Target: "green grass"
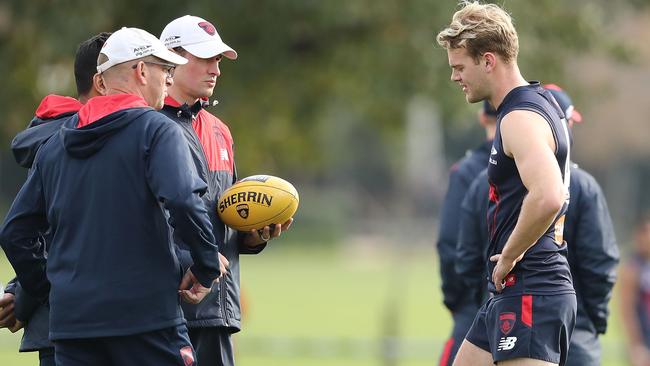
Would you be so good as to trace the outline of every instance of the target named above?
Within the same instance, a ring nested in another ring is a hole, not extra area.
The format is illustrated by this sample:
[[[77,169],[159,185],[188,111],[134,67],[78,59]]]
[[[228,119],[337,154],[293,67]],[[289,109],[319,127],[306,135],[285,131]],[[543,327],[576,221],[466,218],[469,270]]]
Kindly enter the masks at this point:
[[[242,256],[242,285],[247,305],[242,332],[235,336],[238,366],[370,366],[383,365],[420,366],[437,364],[441,348],[451,326],[450,317],[441,304],[437,265],[433,249],[418,247],[397,252],[385,249],[371,241],[365,242],[355,240],[340,247],[320,245],[307,242],[290,245],[281,241],[272,244],[259,256]],[[19,336],[0,329],[0,365],[20,366],[38,364],[35,353],[21,354],[16,353]],[[603,338],[604,366],[624,366],[623,342],[615,310],[610,321],[610,332]],[[11,277],[11,269],[0,254],[0,278],[4,282]]]

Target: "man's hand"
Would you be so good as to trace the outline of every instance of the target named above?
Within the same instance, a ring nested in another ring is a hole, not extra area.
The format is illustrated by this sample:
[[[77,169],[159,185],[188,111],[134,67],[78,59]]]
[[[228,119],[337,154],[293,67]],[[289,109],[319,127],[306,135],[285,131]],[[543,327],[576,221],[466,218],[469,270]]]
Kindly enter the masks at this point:
[[[280,236],[282,232],[288,230],[293,222],[293,218],[291,218],[281,225],[274,224],[272,231],[270,226],[266,226],[262,229],[258,230],[252,229],[247,235],[244,240],[244,244],[250,247],[252,247],[264,244],[272,239]]]
[[[220,265],[220,274],[219,278],[220,278],[227,274],[227,272],[229,268],[229,262],[226,257],[220,253],[218,254]],[[219,280],[220,279],[217,279],[217,283]]]
[[[0,328],[8,327],[11,332],[12,327],[15,326],[16,320],[14,313],[14,308],[15,298],[14,294],[10,293],[3,293],[0,297]],[[15,329],[17,330],[21,328]]]
[[[179,287],[178,293],[185,302],[193,304],[197,304],[201,302],[205,296],[212,290],[201,285],[193,274],[189,268],[183,278]]]
[[[490,257],[490,261],[497,262],[493,271],[492,276],[492,280],[496,288],[496,292],[501,292],[505,286],[504,279],[510,272],[519,261],[523,258],[523,254],[518,257],[513,259],[507,257],[502,254],[497,254]]]
[[[21,321],[16,319],[14,324],[13,326],[8,328],[11,333],[16,333],[16,332],[24,327],[24,325]]]

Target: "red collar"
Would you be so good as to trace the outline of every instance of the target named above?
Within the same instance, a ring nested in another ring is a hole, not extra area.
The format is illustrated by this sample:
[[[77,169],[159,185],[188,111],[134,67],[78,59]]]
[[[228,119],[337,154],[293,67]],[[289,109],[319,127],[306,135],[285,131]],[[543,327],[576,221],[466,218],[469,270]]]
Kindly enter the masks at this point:
[[[166,96],[164,103],[169,106],[177,108],[181,106],[181,104],[172,97],[168,95],[169,96]]]
[[[124,109],[142,107],[148,107],[148,105],[142,97],[130,94],[116,94],[112,95],[92,97],[79,111],[79,122],[76,128],[80,128],[92,123],[110,114]]]
[[[66,113],[72,113],[77,112],[82,108],[83,104],[74,98],[52,94],[50,94],[43,99],[39,105],[35,113],[36,117],[43,119],[50,119]]]

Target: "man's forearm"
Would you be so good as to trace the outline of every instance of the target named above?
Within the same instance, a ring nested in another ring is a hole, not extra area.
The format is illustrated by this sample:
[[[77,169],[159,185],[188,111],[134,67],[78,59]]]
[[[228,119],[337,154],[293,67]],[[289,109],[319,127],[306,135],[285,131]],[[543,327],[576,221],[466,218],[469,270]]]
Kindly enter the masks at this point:
[[[557,204],[554,200],[550,199],[542,192],[535,194],[529,191],[529,194],[524,198],[516,226],[507,241],[501,254],[508,258],[518,258],[537,242],[542,235],[548,230],[562,206]]]

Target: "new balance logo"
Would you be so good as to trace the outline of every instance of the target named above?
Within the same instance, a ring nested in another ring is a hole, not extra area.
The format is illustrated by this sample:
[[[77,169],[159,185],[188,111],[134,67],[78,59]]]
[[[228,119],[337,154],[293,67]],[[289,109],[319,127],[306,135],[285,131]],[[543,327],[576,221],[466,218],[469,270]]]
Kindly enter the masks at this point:
[[[497,351],[504,351],[513,349],[517,340],[517,337],[502,337],[499,342],[497,349]]]

